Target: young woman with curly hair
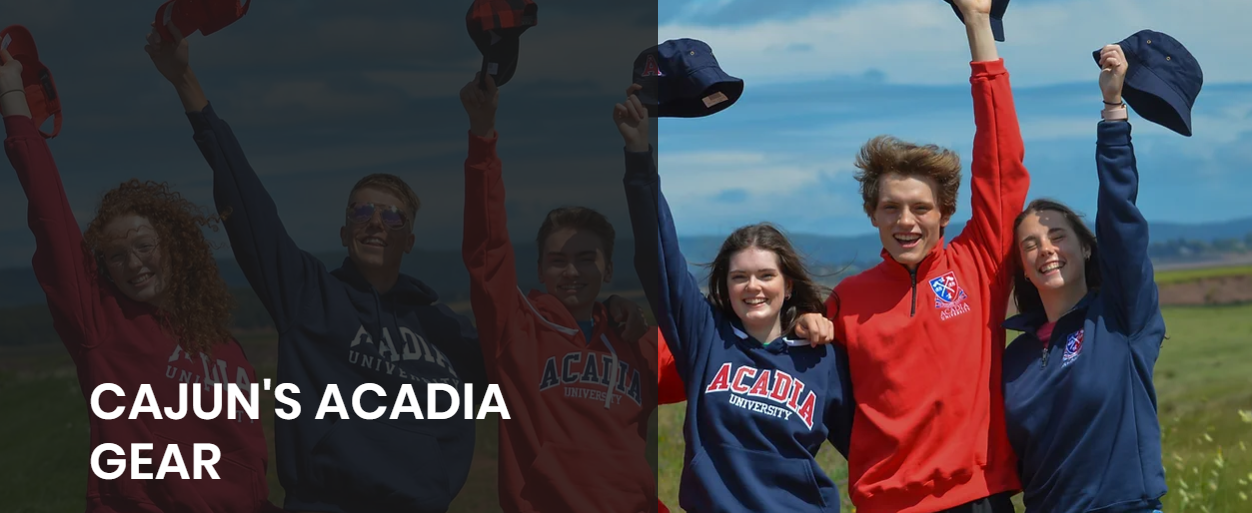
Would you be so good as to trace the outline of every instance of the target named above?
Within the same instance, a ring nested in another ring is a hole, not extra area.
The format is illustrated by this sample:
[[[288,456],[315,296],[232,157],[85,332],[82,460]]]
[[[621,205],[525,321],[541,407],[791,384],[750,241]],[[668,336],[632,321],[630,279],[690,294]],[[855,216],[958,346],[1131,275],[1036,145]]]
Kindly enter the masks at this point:
[[[210,245],[200,230],[217,222],[163,184],[131,180],[106,193],[86,233],[80,232],[48,145],[33,122],[22,87],[21,63],[0,49],[0,107],[6,132],[5,150],[29,201],[28,222],[36,240],[33,268],[45,292],[57,331],[75,363],[83,395],[89,398],[100,384],[116,384],[123,393],[101,393],[99,411],[128,410],[146,385],[157,405],[182,409],[182,417],[146,413],[107,420],[89,415],[91,450],[105,443],[119,445],[126,455],[106,451],[96,456],[104,473],[117,469],[105,460],[134,457],[131,444],[152,444],[139,454],[152,462],[128,469],[113,479],[103,479],[89,471],[86,503],[88,512],[222,512],[262,512],[278,510],[268,502],[267,449],[260,421],[222,411],[229,383],[246,388],[257,378],[242,349],[229,333],[231,297],[216,268]],[[193,470],[167,473],[163,455],[174,445],[185,463],[192,463],[194,444],[216,444],[220,457],[212,467],[219,479],[193,479]],[[183,393],[191,403],[194,387],[201,387],[200,410],[220,413],[205,421],[179,399]],[[134,479],[134,470],[151,474],[157,479]]]

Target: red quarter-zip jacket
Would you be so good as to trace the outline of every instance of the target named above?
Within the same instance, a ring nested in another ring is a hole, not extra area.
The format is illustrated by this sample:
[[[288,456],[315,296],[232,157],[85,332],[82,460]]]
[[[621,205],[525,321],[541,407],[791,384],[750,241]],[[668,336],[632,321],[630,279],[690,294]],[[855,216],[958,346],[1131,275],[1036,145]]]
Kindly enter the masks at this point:
[[[496,152],[496,138],[486,139],[469,134],[469,154],[465,164],[466,191],[464,221],[463,257],[471,278],[471,300],[490,382],[499,385],[512,418],[500,420],[499,461],[501,508],[507,512],[542,513],[574,511],[615,513],[649,511],[656,494],[655,474],[646,459],[649,419],[656,407],[656,330],[639,341],[623,341],[610,326],[605,308],[595,305],[593,337],[589,342],[564,304],[553,295],[533,290],[527,295],[519,290],[514,251],[508,235],[502,164]]]
[[[28,222],[36,240],[33,269],[46,295],[55,328],[75,364],[82,393],[88,399],[98,384],[114,383],[124,391],[124,398],[105,392],[100,397],[100,410],[110,412],[122,406],[127,413],[113,420],[102,420],[89,411],[90,449],[109,442],[121,446],[126,456],[105,452],[99,459],[127,459],[126,471],[114,480],[102,480],[88,469],[87,510],[92,513],[159,513],[163,512],[242,513],[281,511],[268,502],[267,449],[260,419],[250,420],[241,410],[232,421],[225,410],[228,384],[237,383],[245,392],[257,378],[240,345],[234,339],[213,346],[211,353],[192,357],[163,332],[154,307],[128,299],[105,280],[94,259],[85,257],[82,235],[69,203],[49,146],[28,116],[5,116],[5,149],[28,199]],[[138,453],[152,461],[139,469],[155,478],[169,445],[177,445],[189,478],[193,478],[194,443],[216,444],[222,456],[214,468],[220,479],[183,479],[174,472],[159,480],[132,479],[131,444],[152,444],[152,449]],[[213,420],[201,420],[192,409],[192,391],[188,387],[186,414],[180,421],[166,418],[164,408],[179,409],[178,384],[203,387],[202,410],[212,409],[212,383],[222,383],[222,409]],[[132,421],[128,415],[142,384],[150,385],[163,419],[144,412]],[[101,460],[101,469],[107,473],[115,468]]]
[[[851,499],[861,513],[932,513],[1001,492],[1019,489],[1015,457],[1006,435],[1000,365],[1006,341],[1002,325],[1011,288],[1009,260],[1013,243],[1013,222],[1023,208],[1030,179],[1023,162],[1024,151],[1007,72],[1002,60],[970,63],[976,129],[972,165],[972,219],[946,249],[942,239],[913,273],[883,250],[883,263],[840,282],[828,303],[828,313],[835,325],[837,338],[847,346],[857,406],[852,427],[849,465]]]

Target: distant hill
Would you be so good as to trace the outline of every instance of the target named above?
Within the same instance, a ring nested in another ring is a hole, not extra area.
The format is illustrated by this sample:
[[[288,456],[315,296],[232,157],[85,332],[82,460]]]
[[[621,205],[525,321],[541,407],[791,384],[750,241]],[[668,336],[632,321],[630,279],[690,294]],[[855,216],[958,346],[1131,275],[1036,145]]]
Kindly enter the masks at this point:
[[[1252,245],[1252,217],[1222,222],[1192,225],[1162,222],[1153,223],[1151,257],[1160,264],[1183,265],[1220,260],[1231,254],[1247,253]],[[829,282],[880,262],[881,244],[876,233],[852,236],[829,236],[797,233],[790,235],[798,250],[805,255],[817,274],[828,275],[823,281]],[[405,260],[402,272],[421,279],[437,291],[445,302],[468,301],[468,276],[458,250],[427,251],[415,250]],[[44,296],[31,268],[0,268],[0,308],[44,304]],[[694,236],[681,238],[683,250],[696,276],[703,278],[707,272],[699,265],[711,263],[725,236]],[[619,240],[615,250],[616,272],[614,282],[606,288],[606,292],[640,289],[633,267],[633,240]],[[539,286],[537,275],[537,250],[534,242],[521,242],[516,247],[519,286],[524,290]],[[218,261],[220,273],[232,288],[249,288],[242,272],[232,258]],[[316,254],[330,269],[337,268],[346,256],[346,249]],[[952,224],[947,231],[948,241],[959,234],[964,224]]]

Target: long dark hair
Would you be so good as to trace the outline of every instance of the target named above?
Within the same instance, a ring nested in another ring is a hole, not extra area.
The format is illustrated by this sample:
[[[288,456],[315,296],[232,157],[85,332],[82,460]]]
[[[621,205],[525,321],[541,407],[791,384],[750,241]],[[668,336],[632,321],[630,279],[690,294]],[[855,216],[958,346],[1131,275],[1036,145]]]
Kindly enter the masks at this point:
[[[1017,230],[1027,215],[1044,211],[1052,211],[1060,213],[1080,240],[1083,248],[1089,250],[1089,255],[1084,262],[1085,281],[1089,291],[1097,291],[1101,283],[1098,247],[1095,235],[1089,227],[1083,222],[1082,217],[1069,207],[1057,201],[1048,199],[1036,199],[1030,203],[1016,219],[1014,225],[1014,240],[1012,257],[1012,264],[1014,271],[1014,281],[1013,296],[1018,313],[1029,313],[1042,312],[1044,308],[1037,288],[1026,279],[1025,270],[1022,266],[1020,245],[1016,241]]]
[[[738,228],[724,241],[711,267],[708,284],[710,300],[714,306],[730,317],[736,317],[729,295],[728,281],[731,257],[740,251],[754,247],[775,253],[778,257],[780,272],[791,284],[791,296],[783,301],[782,311],[782,333],[792,333],[795,322],[800,315],[808,313],[825,314],[824,288],[819,286],[812,278],[804,262],[785,235],[771,223],[761,223]]]

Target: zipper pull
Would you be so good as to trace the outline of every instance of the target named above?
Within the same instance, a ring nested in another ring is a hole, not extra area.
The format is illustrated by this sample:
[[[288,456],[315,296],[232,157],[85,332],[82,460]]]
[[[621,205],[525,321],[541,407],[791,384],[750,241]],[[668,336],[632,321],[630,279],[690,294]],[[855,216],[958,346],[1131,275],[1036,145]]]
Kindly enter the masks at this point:
[[[1041,361],[1042,367],[1046,367],[1047,365],[1047,361],[1048,353],[1046,345],[1042,348],[1041,355]]]

